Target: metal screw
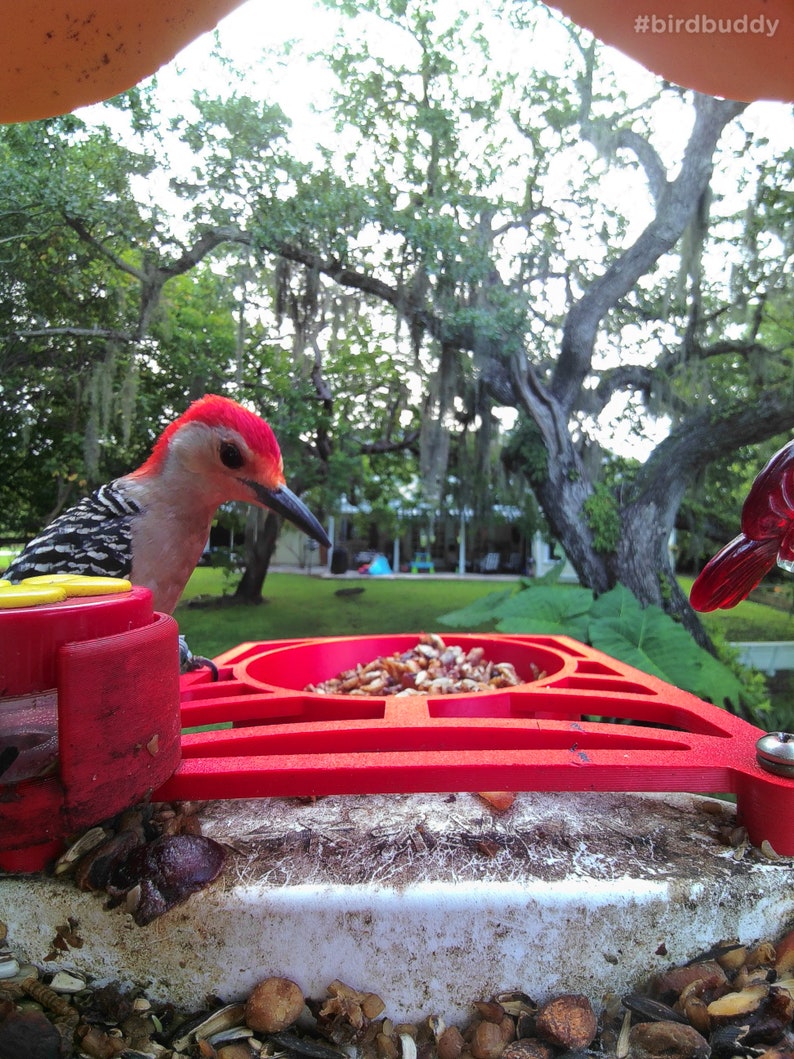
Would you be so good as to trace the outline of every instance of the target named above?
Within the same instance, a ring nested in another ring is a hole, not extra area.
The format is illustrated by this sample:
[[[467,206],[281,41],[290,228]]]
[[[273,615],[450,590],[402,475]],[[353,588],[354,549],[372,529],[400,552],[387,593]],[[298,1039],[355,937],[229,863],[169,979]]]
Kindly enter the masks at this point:
[[[759,765],[768,772],[794,779],[794,734],[785,732],[775,732],[763,736],[756,742],[757,760]]]

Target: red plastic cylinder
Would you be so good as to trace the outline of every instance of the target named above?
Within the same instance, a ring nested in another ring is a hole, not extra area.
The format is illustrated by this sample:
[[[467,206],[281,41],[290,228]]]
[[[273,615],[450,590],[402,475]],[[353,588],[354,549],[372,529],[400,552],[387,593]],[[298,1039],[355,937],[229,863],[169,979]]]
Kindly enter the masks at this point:
[[[56,603],[0,610],[0,708],[3,698],[37,693],[56,687],[56,651],[61,645],[109,636],[139,628],[151,622],[153,614],[152,594],[148,588],[133,587],[130,591],[111,595],[69,598]]]
[[[0,780],[0,871],[39,871],[62,847],[64,838],[135,803],[173,774],[181,757],[180,736],[178,628],[172,616],[154,613],[151,591],[137,586],[118,594],[70,597],[57,603],[0,610],[0,754],[6,753]]]

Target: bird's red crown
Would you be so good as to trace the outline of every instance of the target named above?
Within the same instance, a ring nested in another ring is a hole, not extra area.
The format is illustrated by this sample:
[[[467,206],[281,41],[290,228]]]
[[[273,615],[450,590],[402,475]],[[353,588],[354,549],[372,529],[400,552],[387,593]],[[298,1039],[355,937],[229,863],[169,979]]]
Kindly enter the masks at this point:
[[[238,433],[256,455],[277,466],[281,465],[281,455],[277,440],[270,426],[260,417],[233,400],[222,396],[209,394],[193,402],[183,414],[166,427],[157,440],[150,456],[138,472],[154,470],[159,467],[165,457],[171,437],[187,423],[200,422],[212,427],[225,427]]]

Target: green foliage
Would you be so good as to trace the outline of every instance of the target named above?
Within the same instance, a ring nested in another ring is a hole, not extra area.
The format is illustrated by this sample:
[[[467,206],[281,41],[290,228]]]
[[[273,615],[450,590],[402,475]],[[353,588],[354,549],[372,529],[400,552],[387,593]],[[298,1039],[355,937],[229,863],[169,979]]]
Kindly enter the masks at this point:
[[[538,595],[531,588],[515,594],[500,606],[497,628],[500,632],[520,632],[531,634],[571,635],[580,640],[586,638],[588,616],[592,602],[592,593],[587,589],[575,587],[563,592],[556,588],[541,590]]]
[[[211,554],[209,564],[212,568],[220,570],[222,574],[223,595],[227,595],[232,593],[240,576],[241,568],[239,555],[233,553],[227,548],[214,548]]]
[[[174,179],[170,187],[187,205],[180,225],[165,222],[158,203],[147,199],[141,179],[167,158],[161,148],[164,122],[140,93],[108,106],[131,120],[125,137],[73,117],[0,129],[0,418],[0,534],[25,536],[97,483],[125,472],[144,458],[158,432],[195,397],[214,390],[249,401],[273,421],[293,488],[313,491],[312,506],[327,510],[346,489],[359,492],[378,512],[414,471],[412,449],[393,445],[419,421],[405,382],[408,364],[392,351],[393,329],[388,321],[372,321],[360,302],[321,284],[317,270],[275,268],[265,242],[312,240],[338,256],[346,254],[348,228],[358,226],[360,201],[330,168],[313,171],[286,150],[289,122],[279,108],[233,93],[217,100],[202,92],[173,126],[192,153],[192,179]],[[230,225],[231,240],[215,248],[212,225]],[[234,239],[235,225],[249,227],[240,244]],[[128,146],[146,142],[154,153]]]
[[[530,484],[539,485],[548,478],[548,454],[539,428],[531,418],[520,419],[504,439],[501,455],[501,459],[509,474],[523,474]]]
[[[588,636],[589,642],[600,650],[718,704],[738,706],[742,701],[742,688],[736,676],[708,652],[699,647],[681,625],[655,606],[643,607],[623,585],[616,588],[593,601]]]
[[[660,588],[661,598],[665,602],[671,599],[673,594],[673,590],[670,578],[665,572],[660,572],[658,576]]]
[[[489,621],[498,632],[532,635],[569,635],[643,671],[719,705],[731,708],[760,709],[758,684],[736,664],[720,661],[698,646],[681,625],[656,606],[642,607],[632,593],[621,585],[598,597],[581,587],[563,588],[523,580],[518,588],[492,594],[464,608],[444,614],[438,619],[442,624],[454,627],[480,626]]]
[[[105,129],[91,129],[75,116],[0,128],[0,404],[3,429],[0,439],[0,530],[7,535],[33,533],[44,518],[77,499],[87,487],[129,469],[130,464],[147,446],[146,426],[135,422],[137,367],[128,338],[134,334],[139,315],[138,284],[128,270],[140,262],[140,249],[157,226],[157,211],[141,206],[132,190],[136,181],[152,172],[152,157],[122,145]]]
[[[781,434],[759,445],[743,446],[737,450],[720,456],[697,479],[692,488],[688,490],[681,507],[678,520],[679,567],[687,570],[699,568],[738,532],[743,504],[754,479],[774,453],[791,439],[789,434]]]
[[[683,422],[710,407],[713,417],[791,388],[790,254],[792,157],[755,138],[751,118],[732,140],[729,128],[716,171],[731,193],[715,192],[681,243],[690,249],[679,269],[674,252],[664,254],[625,297],[597,309],[598,357],[572,376],[559,357],[569,312],[599,288],[655,207],[653,189],[676,171],[693,115],[689,98],[649,80],[645,99],[616,85],[606,56],[542,4],[512,4],[468,9],[421,0],[327,0],[340,15],[339,32],[306,69],[306,83],[322,86],[312,105],[328,119],[323,143],[305,145],[287,97],[278,104],[246,88],[247,71],[225,64],[226,80],[217,95],[201,90],[175,119],[173,101],[142,88],[108,105],[108,121],[71,117],[0,129],[0,516],[7,531],[26,531],[90,484],[130,468],[166,421],[205,388],[245,398],[274,421],[290,480],[331,506],[342,492],[362,498],[379,517],[417,469],[416,432],[439,350],[453,351],[459,370],[437,422],[454,436],[445,499],[484,513],[506,494],[494,459],[493,406],[516,403],[520,417],[505,451],[504,468],[537,488],[549,483],[549,460],[543,436],[530,415],[547,418],[568,378],[584,380],[554,420],[564,486],[594,468],[589,432],[613,397],[629,396],[626,419],[647,409]],[[584,508],[599,550],[614,550],[618,511],[607,489],[631,480],[608,472]],[[488,378],[492,366],[506,378],[525,363],[523,399]],[[693,512],[692,552],[703,551],[708,511]],[[719,496],[720,475],[709,481],[709,503]],[[290,49],[271,64],[298,62]]]
[[[602,483],[597,483],[592,492],[583,503],[583,511],[592,534],[593,544],[597,552],[614,553],[620,541],[621,531],[620,509],[613,492]]]
[[[715,635],[714,642],[717,660],[739,676],[742,687],[741,701],[750,720],[769,731],[775,729],[789,731],[787,723],[781,723],[779,716],[771,717],[770,692],[765,674],[758,670],[742,665],[739,659],[739,650],[726,641],[721,635]],[[779,709],[779,704],[775,709],[776,716]]]

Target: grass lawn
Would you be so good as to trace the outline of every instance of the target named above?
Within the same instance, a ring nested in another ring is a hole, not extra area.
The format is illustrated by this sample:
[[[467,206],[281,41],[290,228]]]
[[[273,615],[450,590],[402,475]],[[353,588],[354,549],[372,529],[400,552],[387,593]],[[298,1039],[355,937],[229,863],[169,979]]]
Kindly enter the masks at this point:
[[[326,579],[287,573],[270,573],[264,585],[265,602],[259,606],[191,607],[185,602],[198,596],[220,596],[225,589],[231,593],[234,582],[225,584],[222,570],[203,567],[194,571],[176,614],[182,631],[197,652],[211,657],[241,642],[301,637],[432,631],[444,632],[437,616],[515,583],[496,578],[487,580],[436,580],[420,576],[410,580],[370,579]],[[794,618],[786,611],[746,600],[733,609],[702,615],[707,631],[731,641],[758,640],[794,640]],[[362,589],[359,593],[338,595],[339,590]],[[692,580],[682,578],[682,586],[688,592]]]
[[[418,575],[415,580],[365,579],[327,579],[287,573],[273,573],[267,577],[264,587],[265,602],[260,605],[238,605],[202,607],[191,606],[185,601],[206,595],[219,596],[224,588],[223,571],[210,568],[198,568],[191,578],[175,615],[193,650],[210,658],[242,642],[288,638],[430,631],[443,631],[436,621],[439,615],[507,586],[505,581],[432,580]],[[362,589],[357,594],[346,594],[352,589]]]

